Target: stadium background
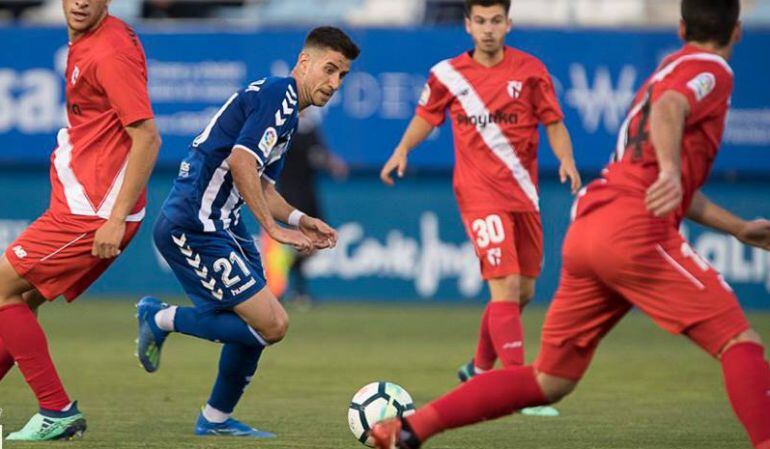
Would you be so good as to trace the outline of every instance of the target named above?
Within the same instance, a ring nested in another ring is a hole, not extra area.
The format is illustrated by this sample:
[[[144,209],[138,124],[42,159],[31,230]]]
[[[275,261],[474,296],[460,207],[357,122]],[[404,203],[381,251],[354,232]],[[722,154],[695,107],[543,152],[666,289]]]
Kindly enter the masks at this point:
[[[287,74],[308,28],[317,21],[340,23],[349,29],[364,50],[340,92],[323,112],[323,132],[331,148],[351,165],[353,173],[344,183],[321,178],[320,190],[326,218],[342,232],[339,248],[316,257],[307,267],[312,295],[322,300],[438,301],[475,302],[486,296],[474,256],[459,221],[451,189],[452,144],[450,126],[445,126],[413,154],[408,178],[390,190],[379,183],[376,174],[405,129],[431,65],[467,49],[470,41],[459,23],[458,2],[375,0],[229,2],[230,7],[208,7],[209,2],[196,2],[176,11],[152,9],[153,1],[114,0],[112,11],[135,24],[149,59],[150,93],[164,142],[158,167],[151,181],[149,216],[133,246],[89,292],[103,296],[137,296],[145,293],[182,294],[174,278],[154,252],[150,238],[151,225],[189,143],[231,92],[266,74]],[[614,147],[615,135],[636,89],[665,53],[680,45],[673,29],[677,19],[674,2],[627,0],[533,1],[514,1],[513,16],[518,28],[509,36],[509,43],[540,57],[552,71],[575,145],[577,161],[586,181],[596,177]],[[46,207],[48,199],[48,159],[64,116],[62,71],[67,46],[66,31],[61,25],[58,0],[22,11],[0,27],[0,114],[0,251]],[[767,87],[770,70],[770,5],[761,2],[746,2],[747,33],[732,62],[737,84],[723,148],[707,192],[742,216],[770,216],[770,91]],[[727,277],[748,307],[770,309],[770,253],[747,249],[731,238],[688,225],[686,229],[698,251]],[[540,150],[541,196],[546,245],[545,267],[536,301],[547,302],[555,288],[560,264],[559,250],[572,198],[555,177],[556,163],[544,139]],[[1,8],[26,2],[0,2]],[[163,16],[205,16],[190,18],[156,18]]]

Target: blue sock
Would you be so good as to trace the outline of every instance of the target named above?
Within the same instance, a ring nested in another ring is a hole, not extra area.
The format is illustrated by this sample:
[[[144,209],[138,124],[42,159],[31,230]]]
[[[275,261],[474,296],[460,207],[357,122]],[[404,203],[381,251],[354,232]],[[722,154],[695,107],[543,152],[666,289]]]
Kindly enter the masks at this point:
[[[256,371],[258,362],[263,351],[263,347],[248,346],[230,343],[223,346],[220,358],[218,375],[208,402],[210,406],[224,413],[232,413]]]
[[[178,307],[174,319],[174,328],[177,332],[215,342],[238,344],[245,346],[263,348],[268,345],[261,336],[234,312],[227,311],[223,312],[201,312],[193,307]]]

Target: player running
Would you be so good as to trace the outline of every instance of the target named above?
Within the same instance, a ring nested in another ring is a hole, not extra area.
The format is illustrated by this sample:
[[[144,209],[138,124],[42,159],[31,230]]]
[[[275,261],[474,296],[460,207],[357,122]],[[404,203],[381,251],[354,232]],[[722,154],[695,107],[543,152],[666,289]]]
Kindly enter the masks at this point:
[[[688,44],[665,60],[640,90],[621,129],[614,161],[607,168],[603,178],[591,183],[576,202],[575,217],[563,245],[564,266],[558,290],[544,322],[541,351],[534,366],[513,367],[484,374],[417,411],[405,421],[392,420],[373,427],[378,448],[414,449],[441,431],[503,416],[521,408],[553,403],[572,392],[587,369],[599,342],[634,305],[665,330],[686,336],[721,362],[726,389],[734,410],[756,449],[770,449],[770,371],[759,335],[751,329],[732,290],[709,264],[697,255],[677,230],[683,217],[733,235],[746,244],[770,250],[770,220],[744,221],[709,201],[699,190],[706,180],[720,145],[733,86],[733,73],[727,62],[741,36],[739,0],[683,0],[680,34]]]
[[[489,284],[491,299],[482,316],[477,350],[472,361],[459,369],[458,376],[464,382],[474,375],[493,369],[498,357],[504,367],[524,365],[523,335],[520,316],[521,309],[534,297],[536,279],[541,272],[543,256],[542,232],[537,181],[538,124],[544,125],[549,142],[560,163],[559,174],[562,182],[569,180],[573,194],[580,190],[581,180],[575,165],[571,140],[548,71],[541,61],[531,55],[505,45],[505,37],[511,31],[510,0],[466,0],[466,28],[474,43],[474,50],[433,66],[415,115],[396,150],[382,169],[381,178],[386,184],[393,185],[391,175],[394,169],[401,178],[406,170],[408,153],[444,122],[447,109],[452,120],[456,159],[454,174],[454,190],[465,227],[479,259],[482,276]],[[549,407],[530,410],[530,414],[557,415],[556,410]]]
[[[324,106],[338,89],[360,51],[345,33],[334,27],[319,27],[310,32],[290,78],[269,77],[259,80],[231,96],[191,145],[189,155],[181,164],[178,177],[155,225],[154,238],[157,247],[194,303],[194,307],[169,306],[154,298],[143,298],[138,305],[139,334],[138,357],[147,372],[157,371],[163,342],[172,331],[223,343],[217,378],[210,396],[195,425],[196,435],[221,435],[268,438],[275,435],[254,429],[232,418],[231,414],[255,372],[264,348],[283,339],[289,326],[287,313],[268,288],[258,250],[240,215],[241,206],[245,203],[268,234],[275,240],[303,252],[333,247],[337,239],[336,231],[319,219],[308,216],[287,203],[274,187],[281,173],[288,148],[298,123],[298,113],[310,106]],[[285,223],[297,229],[282,228],[275,221]]]
[[[38,400],[40,409],[21,430],[8,435],[7,440],[35,441],[72,438],[83,434],[87,422],[63,387],[50,356],[45,335],[35,316],[37,308],[47,300],[53,301],[62,294],[69,303],[81,295],[109,266],[134,237],[144,216],[146,200],[145,187],[154,165],[160,145],[147,90],[146,59],[138,37],[126,24],[108,14],[109,0],[62,0],[70,44],[65,75],[68,127],[58,131],[58,147],[52,153],[50,174],[52,189],[49,209],[23,232],[0,260],[0,379],[16,363]]]

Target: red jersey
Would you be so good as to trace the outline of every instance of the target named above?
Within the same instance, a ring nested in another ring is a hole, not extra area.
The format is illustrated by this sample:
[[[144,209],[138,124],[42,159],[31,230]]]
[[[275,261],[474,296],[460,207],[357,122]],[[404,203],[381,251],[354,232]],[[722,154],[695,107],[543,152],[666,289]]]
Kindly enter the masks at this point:
[[[124,179],[128,156],[132,142],[124,127],[138,121],[154,118],[147,90],[147,72],[145,55],[137,36],[127,24],[109,15],[95,28],[70,45],[65,75],[68,127],[60,130],[57,137],[58,145],[51,157],[51,178],[52,188],[50,211],[55,215],[73,215],[109,218]],[[130,214],[129,221],[139,221],[143,218],[147,192],[143,192]]]
[[[687,44],[679,51],[665,58],[653,76],[647,80],[638,93],[629,114],[621,128],[614,160],[604,171],[604,177],[590,184],[579,203],[577,213],[581,214],[620,195],[644,198],[647,190],[657,179],[659,172],[656,154],[650,138],[650,117],[652,105],[666,91],[675,91],[685,95],[690,105],[690,114],[686,119],[681,149],[683,198],[682,204],[671,219],[678,226],[689,208],[693,197],[705,182],[710,172],[721,142],[733,87],[733,72],[725,59],[718,55],[707,52]]]
[[[453,59],[444,61],[433,67],[416,113],[434,126],[442,125],[448,108],[452,122],[455,147],[454,191],[461,211],[467,212],[492,210],[518,212],[539,210],[537,171],[538,124],[553,124],[564,119],[558,103],[551,78],[544,64],[531,55],[506,46],[503,61],[492,67],[486,67],[475,61],[470,53],[465,53]]]

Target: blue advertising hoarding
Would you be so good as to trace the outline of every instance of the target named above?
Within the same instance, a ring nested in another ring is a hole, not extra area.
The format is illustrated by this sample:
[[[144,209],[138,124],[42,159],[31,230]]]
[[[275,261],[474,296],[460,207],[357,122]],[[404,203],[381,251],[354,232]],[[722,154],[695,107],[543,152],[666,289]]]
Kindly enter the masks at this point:
[[[459,219],[449,177],[441,176],[418,176],[405,179],[393,188],[385,187],[373,176],[355,176],[342,184],[323,179],[320,186],[322,208],[326,219],[339,230],[340,240],[337,249],[320,253],[305,266],[311,293],[321,300],[350,301],[364,300],[468,303],[486,299],[487,294],[479,273],[478,262]],[[140,296],[146,294],[182,296],[182,292],[173,275],[154,249],[151,230],[159,209],[173,182],[174,172],[162,170],[154,174],[149,187],[148,215],[137,236],[128,249],[88,293],[94,295]],[[689,237],[694,249],[723,274],[747,307],[770,309],[770,252],[746,247],[731,237],[689,224],[682,230]],[[47,208],[49,188],[47,172],[41,169],[0,171],[0,253],[4,250],[26,226]],[[545,245],[544,271],[538,282],[536,301],[542,303],[550,300],[557,284],[561,261],[560,248],[568,222],[572,198],[565,186],[550,178],[542,181],[542,217]],[[716,201],[745,217],[770,216],[770,201],[757,201],[757,198],[770,198],[770,182],[757,181],[736,183],[715,181],[705,191]],[[257,233],[257,228],[251,220],[251,229]]]
[[[170,28],[164,24],[164,28],[138,27],[148,57],[150,94],[165,143],[161,155],[161,164],[177,165],[190,142],[232,92],[267,74],[286,74],[293,65],[304,38],[303,31],[261,31],[188,28]],[[508,42],[541,58],[552,72],[581,167],[596,171],[608,160],[619,127],[635,91],[664,55],[680,45],[673,32],[577,31],[533,30],[514,30]],[[460,27],[429,29],[356,29],[351,32],[364,50],[337,97],[323,111],[325,132],[331,147],[354,166],[371,168],[379,166],[392,151],[412,114],[430,66],[468,49],[469,38]],[[32,163],[48,161],[56,130],[64,124],[63,74],[67,45],[64,28],[0,27],[0,77],[0,163]],[[746,171],[762,174],[770,169],[770,90],[765,87],[770,73],[770,58],[762,57],[770,46],[770,31],[748,30],[732,61],[736,76],[736,87],[723,148],[716,165],[716,171]],[[415,167],[446,169],[454,163],[450,128],[444,125],[413,157]],[[542,168],[552,171],[556,162],[545,147],[541,151]]]

